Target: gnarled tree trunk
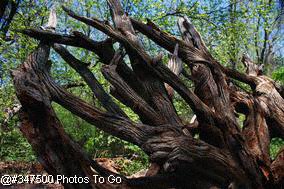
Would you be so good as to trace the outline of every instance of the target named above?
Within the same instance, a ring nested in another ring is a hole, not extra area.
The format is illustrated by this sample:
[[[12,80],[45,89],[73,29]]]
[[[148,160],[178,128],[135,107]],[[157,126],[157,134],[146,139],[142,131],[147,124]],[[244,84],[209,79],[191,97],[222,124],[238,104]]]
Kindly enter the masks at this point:
[[[108,0],[114,26],[107,22],[81,16],[64,7],[64,11],[71,17],[99,30],[111,38],[101,42],[96,42],[79,32],[74,32],[69,35],[62,35],[49,30],[27,29],[21,32],[40,41],[38,48],[31,54],[21,66],[12,73],[18,98],[22,105],[20,117],[22,123],[21,130],[31,144],[44,168],[52,175],[80,176],[90,178],[90,183],[78,185],[74,184],[63,184],[67,188],[209,188],[282,188],[284,178],[283,171],[284,163],[282,150],[273,162],[269,155],[269,145],[272,137],[284,137],[284,106],[283,91],[269,78],[263,75],[259,67],[244,54],[243,62],[247,69],[245,74],[225,67],[212,57],[200,35],[187,18],[179,18],[178,25],[183,39],[179,39],[163,31],[151,21],[146,24],[131,18],[124,12],[118,0]],[[108,183],[102,184],[96,183],[92,175],[99,174],[104,177],[113,174],[88,157],[66,134],[50,103],[55,102],[95,126],[110,134],[137,145],[149,155],[152,164],[146,177],[132,179],[116,174],[115,175],[122,178],[123,182],[116,185]],[[54,49],[71,67],[77,71],[107,111],[101,110],[71,94],[54,82],[49,73],[51,64],[48,60],[50,48]],[[132,122],[128,117],[105,91],[85,63],[77,59],[61,44],[84,48],[97,54],[103,64],[102,73],[111,86],[111,95],[130,108],[139,116],[141,123]],[[151,57],[143,47],[137,36],[135,31],[142,33],[161,47],[172,53],[168,65],[163,64],[162,55]],[[172,101],[173,91],[177,92],[194,112],[197,119],[188,124],[178,116]],[[124,62],[122,52],[114,50],[113,45],[116,41],[121,44],[130,59],[131,68]],[[252,92],[248,93],[235,84],[234,80],[249,84]],[[180,78],[184,76],[195,84],[195,91],[190,90]],[[236,112],[244,114],[246,118],[241,129],[237,121]],[[193,138],[196,133],[200,135],[199,139]],[[190,70],[183,68],[182,64],[186,64]]]

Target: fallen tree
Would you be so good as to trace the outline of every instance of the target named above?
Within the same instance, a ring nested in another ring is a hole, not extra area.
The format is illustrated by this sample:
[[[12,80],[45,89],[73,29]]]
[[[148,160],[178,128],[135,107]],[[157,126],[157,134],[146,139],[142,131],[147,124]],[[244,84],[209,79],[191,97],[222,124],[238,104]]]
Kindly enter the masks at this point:
[[[64,11],[72,18],[97,29],[109,36],[107,40],[99,42],[92,40],[80,32],[64,35],[49,30],[33,29],[26,29],[21,32],[40,41],[39,45],[12,74],[17,96],[22,106],[20,113],[21,131],[32,146],[45,170],[51,175],[80,176],[90,178],[91,183],[79,184],[64,183],[65,188],[209,188],[282,188],[284,177],[284,150],[280,152],[273,162],[269,155],[269,147],[272,137],[284,137],[284,107],[283,90],[274,81],[262,74],[261,68],[244,54],[243,63],[246,68],[246,74],[225,67],[212,57],[200,35],[187,18],[179,18],[178,25],[183,39],[178,38],[163,31],[150,20],[145,24],[126,15],[118,0],[108,0],[114,26],[107,22],[92,18],[83,17],[64,7]],[[51,105],[52,102],[56,102],[66,109],[102,130],[112,135],[137,145],[150,156],[151,165],[145,177],[135,178],[128,178],[109,171],[87,156],[80,146],[71,140],[65,132]],[[83,79],[103,106],[105,111],[87,103],[70,93],[63,87],[56,84],[50,75],[51,62],[49,60],[50,47],[54,49]],[[103,88],[89,69],[87,64],[76,58],[61,44],[87,49],[97,54],[103,65],[101,71],[106,79],[111,85],[111,97]],[[172,53],[167,67],[163,62],[163,54],[151,58],[135,33],[140,32],[163,48]],[[178,116],[172,101],[173,91],[177,92],[185,101],[195,114],[196,119],[189,124]],[[109,183],[101,184],[95,182],[94,173],[106,177],[111,174],[122,178],[123,182],[117,185]],[[141,123],[132,122],[121,108],[113,101],[112,96],[130,108],[139,116]],[[182,76],[194,83],[194,91],[190,90],[181,79]],[[246,118],[241,128],[237,120],[237,113],[243,113]],[[236,81],[250,85],[251,92],[244,91]],[[124,62],[125,53],[129,56],[131,67]],[[115,51],[113,43],[119,43],[123,49]],[[198,140],[193,136],[199,134]]]

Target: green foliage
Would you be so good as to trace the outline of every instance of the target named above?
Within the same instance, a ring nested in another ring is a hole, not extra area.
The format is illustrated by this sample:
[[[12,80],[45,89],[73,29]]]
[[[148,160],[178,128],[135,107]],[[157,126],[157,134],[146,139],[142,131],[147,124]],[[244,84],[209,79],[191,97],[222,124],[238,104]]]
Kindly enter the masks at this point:
[[[135,173],[148,165],[147,155],[138,147],[132,144],[107,134],[74,115],[57,104],[54,103],[53,106],[60,120],[64,126],[65,130],[69,135],[73,139],[77,142],[84,148],[88,155],[95,158],[102,157],[118,157],[131,158],[135,155],[135,159],[128,164],[127,163],[121,164],[123,162],[119,162],[123,167],[123,172],[129,174]]]
[[[13,88],[11,83],[10,83],[6,85],[1,87],[0,85],[0,89],[0,120],[0,124],[2,119],[3,121],[6,118],[5,109],[12,106],[14,102],[15,97],[16,99],[14,92],[14,88]]]
[[[280,149],[284,148],[284,140],[280,138],[273,138],[270,145],[270,155],[272,159],[274,159],[279,151]]]
[[[174,105],[176,109],[178,114],[184,121],[188,121],[189,122],[194,113],[193,112],[191,109],[186,103],[179,95],[175,94],[174,101]]]
[[[121,167],[122,167],[122,170],[120,170],[120,174],[121,173],[124,175],[129,176],[134,174],[138,172],[139,171],[144,170],[148,168],[149,163],[147,158],[145,158],[144,161],[139,160],[141,159],[127,160],[129,161],[121,159],[115,162]]]
[[[280,67],[279,69],[275,70],[272,74],[272,78],[277,81],[278,81],[283,84],[284,84],[284,67]]]
[[[237,120],[240,127],[243,128],[244,120],[245,122],[246,116],[244,114],[240,114],[239,112],[238,117],[238,119]]]
[[[3,161],[25,161],[27,162],[34,161],[36,158],[32,150],[30,145],[22,135],[19,131],[19,130],[15,128],[10,131],[2,132],[4,131],[0,130],[0,160]]]

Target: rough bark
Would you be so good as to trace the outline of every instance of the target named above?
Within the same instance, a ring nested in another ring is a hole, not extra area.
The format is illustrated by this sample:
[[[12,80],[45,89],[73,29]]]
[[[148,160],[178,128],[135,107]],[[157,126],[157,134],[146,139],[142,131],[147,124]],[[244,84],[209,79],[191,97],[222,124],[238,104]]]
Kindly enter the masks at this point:
[[[4,0],[0,2],[0,20],[1,20],[3,16],[5,11],[8,4],[8,0]]]
[[[6,0],[2,0],[0,4],[0,19],[2,22],[0,29],[1,32],[4,37],[4,39],[6,38],[6,34],[8,31],[11,23],[13,19],[17,12],[18,6],[19,8],[20,0],[12,1]],[[8,8],[10,4],[10,9],[8,14],[7,17],[8,18],[3,19],[5,11],[8,9]]]
[[[97,42],[78,32],[67,35],[34,29],[27,29],[20,32],[41,41],[39,46],[13,74],[17,96],[22,105],[21,119],[22,123],[21,130],[32,145],[45,169],[51,174],[80,175],[90,177],[93,173],[91,167],[102,176],[113,174],[123,177],[123,183],[117,186],[108,184],[102,185],[92,182],[85,186],[66,185],[66,188],[202,188],[281,188],[283,184],[283,149],[272,163],[269,153],[269,146],[271,137],[284,137],[284,107],[283,90],[271,79],[263,75],[261,68],[246,56],[242,59],[247,71],[243,73],[225,67],[212,57],[199,33],[187,18],[179,18],[178,23],[183,41],[163,31],[150,20],[145,24],[131,18],[125,14],[118,0],[108,0],[114,25],[94,18],[83,17],[64,7],[65,12],[73,18],[99,30],[110,37],[107,41]],[[87,157],[84,153],[66,134],[51,106],[51,102],[55,102],[95,126],[110,134],[137,145],[148,154],[152,165],[145,177],[128,179],[103,168]],[[76,97],[54,82],[49,73],[50,66],[48,59],[50,45],[74,69],[78,72],[102,104],[105,111],[93,106]],[[141,123],[132,122],[128,117],[105,91],[85,63],[75,57],[59,44],[63,44],[83,48],[96,53],[103,64],[101,72],[112,87],[111,94],[121,102],[131,109],[139,116]],[[172,54],[167,67],[163,62],[162,54],[152,58],[140,42],[135,30],[137,30]],[[195,114],[196,120],[187,125],[177,114],[172,101],[174,91],[182,97]],[[123,54],[119,49],[116,53],[112,45],[116,42],[120,43],[130,59],[131,67],[125,65]],[[180,73],[194,82],[194,92],[180,78]],[[252,92],[247,92],[235,85],[235,80],[248,84]],[[236,112],[244,114],[246,118],[242,128],[237,121]],[[191,70],[184,70],[183,63]],[[199,139],[194,138],[195,133],[199,134]]]

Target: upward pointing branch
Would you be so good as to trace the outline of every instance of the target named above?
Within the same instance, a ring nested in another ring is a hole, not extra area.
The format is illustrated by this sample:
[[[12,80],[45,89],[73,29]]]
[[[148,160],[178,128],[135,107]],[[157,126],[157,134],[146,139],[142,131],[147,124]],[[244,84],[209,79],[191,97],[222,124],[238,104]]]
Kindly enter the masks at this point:
[[[178,76],[179,76],[182,71],[182,64],[181,60],[178,56],[178,42],[175,47],[174,52],[171,56],[168,62],[168,65],[167,65],[170,70]],[[166,89],[171,99],[173,97],[174,93],[174,91],[172,87],[171,87],[167,84],[165,84]]]
[[[50,12],[49,18],[48,22],[47,27],[54,29],[56,28],[57,24],[57,18],[55,8],[52,8]]]
[[[46,30],[48,30],[55,31],[57,24],[57,20],[56,11],[55,7],[52,7],[50,11],[48,22],[46,26],[42,27],[41,28],[41,29]]]

